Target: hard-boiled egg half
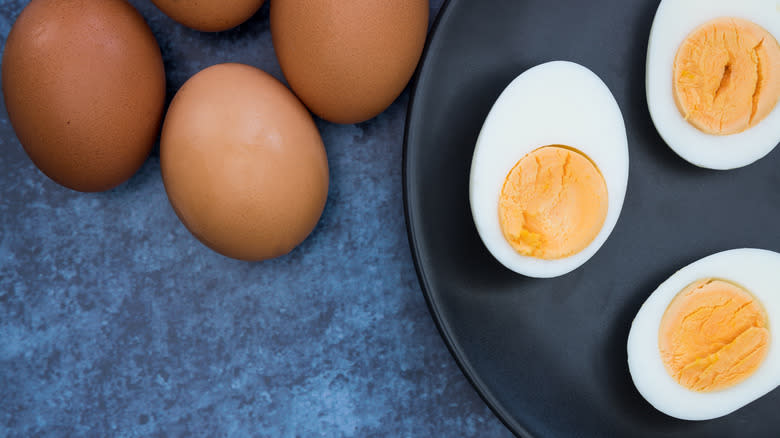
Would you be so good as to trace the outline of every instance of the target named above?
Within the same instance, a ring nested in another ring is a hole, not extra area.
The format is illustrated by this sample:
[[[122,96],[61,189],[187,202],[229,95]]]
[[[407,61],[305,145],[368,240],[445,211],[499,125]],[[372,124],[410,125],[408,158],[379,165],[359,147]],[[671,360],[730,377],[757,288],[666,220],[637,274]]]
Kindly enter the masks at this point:
[[[649,111],[659,134],[677,154],[694,165],[714,169],[730,169],[748,165],[765,156],[780,142],[780,109],[777,104],[780,93],[780,9],[776,0],[662,0],[657,10],[650,34],[647,57],[646,88]]]
[[[780,386],[780,338],[774,332],[780,325],[780,253],[758,249],[735,249],[708,256],[679,270],[655,290],[641,307],[630,329],[627,346],[629,370],[635,385],[643,397],[658,410],[673,417],[689,420],[706,420],[729,414]]]
[[[587,68],[571,62],[555,61],[531,68],[512,81],[499,97],[486,118],[475,147],[470,174],[470,201],[473,218],[480,237],[491,254],[506,267],[523,275],[542,278],[559,276],[574,270],[593,256],[606,240],[616,224],[623,204],[628,179],[628,152],[625,126],[618,104],[604,82]]]

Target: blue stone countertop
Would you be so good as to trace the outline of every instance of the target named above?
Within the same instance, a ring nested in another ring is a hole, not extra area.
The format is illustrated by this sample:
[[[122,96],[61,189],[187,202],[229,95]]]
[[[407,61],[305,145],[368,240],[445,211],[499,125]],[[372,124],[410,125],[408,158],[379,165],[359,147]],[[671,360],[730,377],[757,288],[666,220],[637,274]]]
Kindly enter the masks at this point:
[[[366,123],[343,126],[317,121],[327,149],[331,173],[329,198],[322,219],[312,235],[290,255],[260,264],[229,260],[207,249],[189,234],[171,209],[162,184],[157,149],[133,179],[108,193],[82,194],[58,186],[40,173],[26,156],[12,130],[4,106],[0,113],[0,437],[61,436],[135,437],[232,436],[308,437],[312,436],[509,437],[509,433],[468,384],[438,334],[419,287],[408,246],[402,202],[402,148],[408,89],[385,113]],[[207,66],[225,61],[255,65],[282,79],[269,34],[267,3],[250,22],[222,34],[203,34],[185,28],[168,19],[147,0],[133,0],[159,39],[166,63],[169,100],[186,79]],[[0,0],[0,30],[3,47],[11,26],[27,0]],[[443,2],[431,0],[431,20]]]

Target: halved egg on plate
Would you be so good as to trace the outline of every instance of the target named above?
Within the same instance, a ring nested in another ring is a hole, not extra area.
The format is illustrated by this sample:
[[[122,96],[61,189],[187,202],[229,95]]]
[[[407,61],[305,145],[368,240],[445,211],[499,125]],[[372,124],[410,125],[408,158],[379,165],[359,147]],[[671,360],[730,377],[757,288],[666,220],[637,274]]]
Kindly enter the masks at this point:
[[[731,169],[748,165],[765,156],[780,142],[780,110],[777,105],[780,93],[780,5],[776,0],[663,0],[658,7],[649,37],[646,76],[646,89],[649,111],[657,130],[668,146],[684,159],[697,166],[714,169]]]
[[[571,62],[555,61],[531,68],[512,81],[498,98],[488,115],[478,138],[473,156],[470,177],[470,205],[477,231],[488,250],[504,266],[523,275],[542,278],[559,276],[574,270],[592,257],[608,238],[618,219],[626,192],[628,173],[628,149],[624,121],[617,103],[605,83],[589,69]]]
[[[653,292],[639,310],[632,324],[627,341],[628,365],[632,379],[640,394],[659,411],[674,417],[687,420],[706,420],[729,414],[775,389],[780,383],[780,339],[774,332],[780,325],[780,254],[772,251],[745,248],[720,252],[697,261],[676,272]]]

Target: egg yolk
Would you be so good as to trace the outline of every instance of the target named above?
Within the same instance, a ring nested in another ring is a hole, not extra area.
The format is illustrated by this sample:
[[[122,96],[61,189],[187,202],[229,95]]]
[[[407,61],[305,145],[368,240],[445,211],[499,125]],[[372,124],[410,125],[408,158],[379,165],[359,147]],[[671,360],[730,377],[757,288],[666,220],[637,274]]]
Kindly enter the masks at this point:
[[[708,134],[725,135],[738,133],[756,125],[773,110],[780,97],[780,46],[775,38],[760,26],[742,19],[725,17],[713,20],[703,25],[691,33],[678,49],[673,68],[674,97],[679,110],[686,120],[700,130]]]
[[[714,279],[703,279],[688,286],[675,297],[663,315],[659,331],[659,349],[667,372],[682,386],[695,391],[714,391],[734,386],[748,377],[757,369],[767,355],[769,344],[769,334],[767,317],[762,305],[756,298],[744,289],[726,281]]]
[[[606,182],[595,164],[579,152],[560,146],[546,146],[529,153],[516,163],[506,178],[499,198],[499,220],[504,237],[519,254],[548,260],[564,258],[579,252],[589,245],[599,233],[606,219],[608,202]]]

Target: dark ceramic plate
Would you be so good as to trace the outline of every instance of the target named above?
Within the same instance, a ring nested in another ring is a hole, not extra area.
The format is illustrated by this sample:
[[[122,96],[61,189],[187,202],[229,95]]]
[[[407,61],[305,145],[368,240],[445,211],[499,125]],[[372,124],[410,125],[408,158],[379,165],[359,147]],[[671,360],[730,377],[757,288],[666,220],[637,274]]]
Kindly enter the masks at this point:
[[[735,247],[758,247],[780,251],[780,148],[749,167],[731,171],[710,171],[697,168],[677,157],[656,134],[647,110],[644,85],[646,41],[658,1],[638,0],[551,1],[547,0],[450,0],[440,13],[417,78],[408,117],[405,157],[405,189],[408,230],[420,281],[434,319],[461,368],[496,414],[518,435],[532,437],[582,436],[587,437],[777,437],[780,429],[780,389],[724,418],[692,423],[665,416],[650,406],[633,387],[627,367],[626,342],[631,321],[647,296],[675,270],[703,256]],[[474,143],[492,103],[515,76],[534,65],[557,59],[574,61],[592,69],[609,86],[623,111],[629,139],[630,174],[627,198],[618,224],[608,241],[589,262],[568,275],[552,279],[528,279],[503,268],[485,249],[472,222],[468,199],[468,178]]]

